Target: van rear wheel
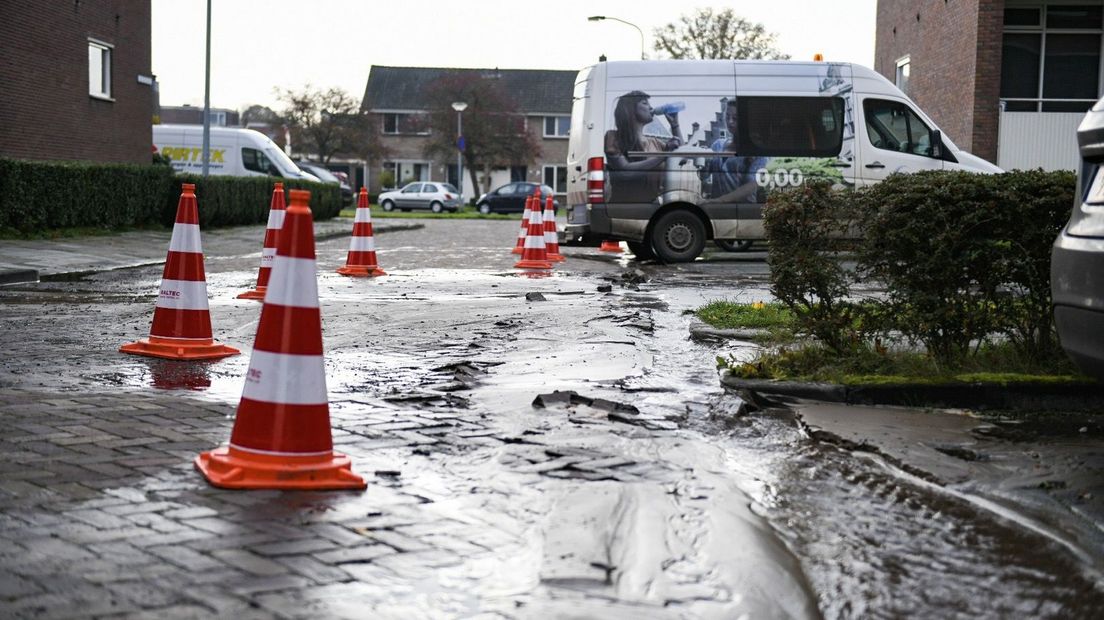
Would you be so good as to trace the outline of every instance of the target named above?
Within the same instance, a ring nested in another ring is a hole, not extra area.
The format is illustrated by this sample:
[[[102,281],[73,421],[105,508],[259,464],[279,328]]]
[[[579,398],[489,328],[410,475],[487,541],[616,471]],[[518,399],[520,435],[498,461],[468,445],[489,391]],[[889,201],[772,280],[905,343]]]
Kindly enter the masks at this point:
[[[706,233],[704,224],[696,215],[686,210],[678,209],[666,213],[659,217],[653,225],[651,235],[651,245],[658,259],[666,263],[690,262],[700,255],[706,243]]]

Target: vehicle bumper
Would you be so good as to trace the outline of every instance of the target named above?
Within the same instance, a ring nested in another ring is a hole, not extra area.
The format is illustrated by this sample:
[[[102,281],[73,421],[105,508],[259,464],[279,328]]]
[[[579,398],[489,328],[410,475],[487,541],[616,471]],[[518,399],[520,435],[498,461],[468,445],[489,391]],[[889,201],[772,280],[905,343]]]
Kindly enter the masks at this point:
[[[1104,239],[1068,236],[1064,229],[1052,248],[1051,273],[1051,283],[1056,328],[1063,348],[1071,358],[1083,371],[1104,381]]]

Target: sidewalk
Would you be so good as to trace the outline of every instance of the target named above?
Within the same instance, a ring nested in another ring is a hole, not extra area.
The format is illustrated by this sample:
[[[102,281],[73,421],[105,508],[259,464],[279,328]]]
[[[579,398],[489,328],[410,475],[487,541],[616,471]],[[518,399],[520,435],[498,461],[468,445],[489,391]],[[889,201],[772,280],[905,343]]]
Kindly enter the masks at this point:
[[[0,240],[0,285],[34,281],[39,278],[86,272],[101,271],[161,263],[165,262],[172,230],[160,231],[133,231],[110,235],[81,237],[52,240]],[[206,254],[224,256],[255,253],[259,256],[264,237],[265,224],[202,230],[202,243]],[[318,241],[352,235],[352,218],[333,218],[315,222],[315,234]],[[373,229],[377,235],[399,230],[408,230],[423,226],[417,223],[375,223]]]

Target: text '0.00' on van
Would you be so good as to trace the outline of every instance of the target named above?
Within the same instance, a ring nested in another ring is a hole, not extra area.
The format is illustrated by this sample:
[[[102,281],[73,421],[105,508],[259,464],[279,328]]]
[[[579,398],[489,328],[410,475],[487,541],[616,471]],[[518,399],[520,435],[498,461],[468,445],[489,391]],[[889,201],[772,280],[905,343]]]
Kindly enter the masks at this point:
[[[275,143],[263,134],[254,130],[241,128],[210,127],[210,147],[209,174],[228,176],[269,176],[316,181],[318,178],[301,170]],[[203,127],[196,125],[165,125],[153,125],[153,145],[161,155],[168,157],[175,171],[196,174],[202,173]]]
[[[671,262],[691,261],[701,253],[707,239],[730,241],[763,239],[762,207],[770,190],[798,186],[815,179],[829,180],[843,188],[876,183],[893,173],[944,169],[996,174],[1001,169],[956,147],[912,101],[885,78],[869,69],[848,63],[708,60],[603,62],[580,71],[574,90],[568,160],[567,238],[626,240],[635,254]]]

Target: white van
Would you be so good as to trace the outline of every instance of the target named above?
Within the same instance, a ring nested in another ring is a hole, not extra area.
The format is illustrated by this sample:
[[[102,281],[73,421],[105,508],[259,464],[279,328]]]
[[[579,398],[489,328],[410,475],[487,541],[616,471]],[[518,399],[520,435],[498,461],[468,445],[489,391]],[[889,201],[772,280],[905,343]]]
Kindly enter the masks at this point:
[[[233,176],[273,176],[314,181],[319,181],[316,177],[304,172],[271,140],[263,134],[254,130],[240,128],[210,127],[210,151],[209,174]],[[153,126],[153,144],[159,153],[170,158],[172,167],[178,172],[202,174],[202,164],[203,127],[199,125],[180,125],[164,124]]]
[[[567,239],[624,239],[636,255],[671,262],[691,261],[700,254],[708,238],[724,242],[763,239],[762,209],[769,189],[799,186],[813,179],[827,179],[844,188],[876,183],[891,173],[938,169],[996,173],[1001,169],[956,147],[909,98],[882,76],[865,67],[847,63],[709,60],[603,62],[580,71],[575,85],[568,158]]]

